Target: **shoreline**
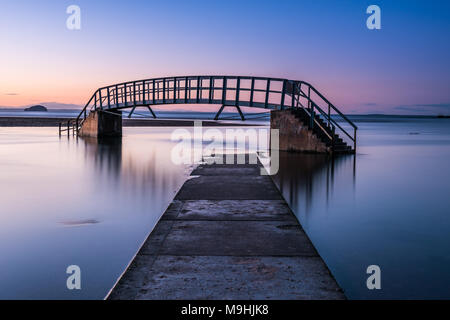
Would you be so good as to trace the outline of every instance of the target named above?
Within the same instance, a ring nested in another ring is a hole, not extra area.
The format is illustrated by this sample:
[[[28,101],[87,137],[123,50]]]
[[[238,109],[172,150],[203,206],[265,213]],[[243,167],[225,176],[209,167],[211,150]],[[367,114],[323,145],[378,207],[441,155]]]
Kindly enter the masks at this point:
[[[27,117],[0,117],[0,127],[58,127],[60,123],[62,123],[73,120],[75,118],[67,118],[59,117],[61,118]],[[196,119],[132,119],[124,118],[122,123],[124,127],[168,127],[172,126],[177,127],[189,127],[193,126]],[[222,122],[224,120],[206,120],[198,119],[202,121],[202,126],[207,126],[211,127],[216,126],[259,126],[264,125],[263,123],[259,124],[251,123],[244,123]]]

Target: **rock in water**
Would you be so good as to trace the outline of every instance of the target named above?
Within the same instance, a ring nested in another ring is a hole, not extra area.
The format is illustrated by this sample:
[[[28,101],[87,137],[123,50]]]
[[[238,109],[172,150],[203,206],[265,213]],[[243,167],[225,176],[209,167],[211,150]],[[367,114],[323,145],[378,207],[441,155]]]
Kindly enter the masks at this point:
[[[24,111],[35,111],[44,112],[48,111],[47,108],[41,105],[36,105],[32,106],[28,108],[24,109]]]

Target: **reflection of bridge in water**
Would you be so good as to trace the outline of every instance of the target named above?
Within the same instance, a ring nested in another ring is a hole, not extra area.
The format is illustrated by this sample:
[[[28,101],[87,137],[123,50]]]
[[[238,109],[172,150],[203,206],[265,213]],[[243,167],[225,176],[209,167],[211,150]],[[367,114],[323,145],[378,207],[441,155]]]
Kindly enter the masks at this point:
[[[280,155],[280,164],[278,173],[272,178],[291,208],[296,214],[309,215],[312,206],[316,203],[324,203],[328,208],[328,204],[333,195],[334,189],[337,184],[349,190],[354,190],[355,186],[356,172],[356,158],[353,154],[334,158],[326,155],[316,154],[297,154],[282,152]]]
[[[140,195],[157,194],[166,190],[177,190],[182,179],[184,168],[178,168],[174,165],[169,166],[165,154],[157,154],[159,150],[164,150],[164,145],[154,145],[150,148],[146,148],[145,152],[136,152],[141,145],[139,143],[134,147],[127,144],[123,144],[121,139],[100,139],[86,138],[81,140],[86,158],[86,163],[91,164],[94,170],[95,178],[101,181],[107,180],[110,185],[121,189],[128,194],[136,194]]]
[[[69,132],[72,126],[73,132],[79,133],[88,118],[89,114],[100,114],[92,129],[87,128],[83,131],[94,130],[94,135],[100,135],[109,130],[121,131],[121,121],[114,120],[114,116],[121,116],[121,110],[130,109],[129,117],[133,114],[136,108],[145,107],[156,118],[151,106],[157,105],[180,104],[211,104],[220,106],[215,118],[217,120],[225,107],[235,107],[244,121],[245,117],[240,107],[252,107],[273,110],[289,110],[296,119],[296,125],[311,131],[315,134],[319,143],[324,143],[329,150],[337,152],[354,152],[356,148],[356,132],[357,128],[350,120],[315,88],[307,82],[276,78],[241,76],[180,76],[148,79],[126,82],[100,88],[96,90],[76,119],[65,129]]]

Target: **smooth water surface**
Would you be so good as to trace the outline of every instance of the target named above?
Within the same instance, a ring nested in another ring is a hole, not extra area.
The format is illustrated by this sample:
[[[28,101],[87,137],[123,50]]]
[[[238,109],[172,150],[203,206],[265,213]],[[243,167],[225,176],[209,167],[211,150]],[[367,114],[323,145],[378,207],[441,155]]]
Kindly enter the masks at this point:
[[[356,156],[344,156],[331,161],[324,156],[281,154],[280,171],[274,180],[280,187],[284,196],[299,219],[307,233],[348,297],[355,299],[371,298],[391,299],[450,298],[450,119],[387,117],[362,117],[354,119],[359,127],[358,151]],[[381,290],[367,290],[366,281],[369,276],[366,272],[368,265],[378,265],[381,269]]]
[[[0,128],[0,298],[29,298],[102,299],[127,265],[189,174],[191,166],[174,164],[171,160],[171,151],[175,143],[169,139],[174,128],[125,128],[122,143],[99,143],[83,139],[58,138],[56,128]],[[450,155],[450,119],[387,117],[357,117],[358,133],[358,151],[356,156],[344,156],[331,160],[325,156],[281,153],[280,170],[274,179],[334,276],[349,298],[450,298],[450,172],[448,166]],[[66,267],[77,264],[82,269],[82,290],[66,289]],[[368,290],[366,285],[368,265],[378,265],[381,269],[382,290]]]
[[[170,156],[174,143],[170,139],[171,128],[126,128],[122,142],[103,143],[70,137],[58,137],[57,128],[0,128],[0,195],[1,199],[0,220],[0,298],[62,298],[66,299],[85,298],[102,299],[113,285],[190,173],[191,167],[172,164]],[[68,290],[66,286],[66,268],[70,265],[77,265],[81,268],[82,290]]]

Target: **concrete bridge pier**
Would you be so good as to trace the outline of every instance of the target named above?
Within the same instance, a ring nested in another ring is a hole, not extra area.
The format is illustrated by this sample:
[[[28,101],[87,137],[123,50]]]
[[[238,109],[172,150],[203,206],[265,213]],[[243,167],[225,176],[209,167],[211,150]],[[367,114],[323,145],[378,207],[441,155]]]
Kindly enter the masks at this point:
[[[122,137],[122,112],[116,110],[112,111],[100,110],[95,111],[91,111],[88,116],[84,121],[82,126],[78,134],[82,137],[94,137],[98,138],[107,137]]]
[[[270,125],[271,129],[279,129],[279,145],[278,149],[281,151],[288,151],[310,153],[331,153],[331,147],[322,141],[313,131],[309,129],[308,125],[302,121],[293,113],[291,109],[287,109],[283,110],[275,110],[271,111]]]

